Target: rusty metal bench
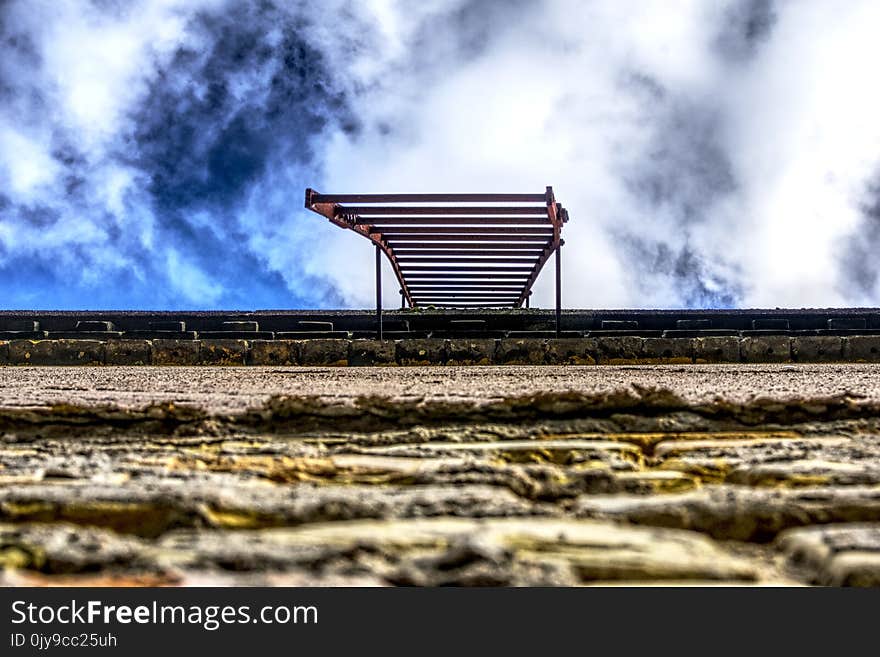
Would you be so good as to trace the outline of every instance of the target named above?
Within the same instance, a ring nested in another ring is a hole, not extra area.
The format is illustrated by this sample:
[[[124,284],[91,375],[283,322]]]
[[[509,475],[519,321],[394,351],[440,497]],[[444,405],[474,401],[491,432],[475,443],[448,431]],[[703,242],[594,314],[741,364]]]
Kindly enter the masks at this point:
[[[560,326],[561,304],[561,230],[568,217],[567,211],[555,200],[552,188],[548,186],[544,194],[321,194],[310,188],[305,192],[305,206],[340,227],[357,232],[374,243],[376,252],[376,306],[378,333],[382,336],[381,253],[387,255],[400,285],[401,305],[468,308],[499,307],[516,308],[529,305],[531,289],[545,262],[556,252],[556,331]]]

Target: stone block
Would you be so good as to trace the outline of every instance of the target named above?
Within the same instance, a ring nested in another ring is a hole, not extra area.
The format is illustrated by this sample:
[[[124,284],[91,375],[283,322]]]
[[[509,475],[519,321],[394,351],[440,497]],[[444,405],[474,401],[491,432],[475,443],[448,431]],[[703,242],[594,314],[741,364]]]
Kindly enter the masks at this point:
[[[840,362],[843,358],[843,338],[834,336],[801,336],[791,339],[792,359],[799,362]]]
[[[194,365],[198,364],[199,358],[199,341],[195,340],[157,339],[151,341],[151,361],[153,365]]]
[[[465,320],[451,320],[449,323],[449,330],[458,331],[484,331],[488,329],[486,320],[469,319]]]
[[[300,342],[292,340],[256,340],[249,343],[250,347],[248,358],[248,364],[262,366],[290,366],[300,364]]]
[[[712,325],[712,321],[709,319],[680,319],[676,321],[676,330],[703,330],[710,329]]]
[[[113,322],[109,321],[91,320],[81,320],[76,323],[75,327],[76,331],[83,332],[109,332],[117,330]]]
[[[8,347],[9,345],[8,341],[4,341],[0,340],[0,365],[6,365],[9,361],[9,351]]]
[[[547,344],[545,339],[526,338],[524,339],[502,339],[498,341],[495,352],[494,361],[497,364],[528,365],[540,365],[545,363]]]
[[[396,361],[402,365],[439,365],[445,363],[447,356],[445,339],[404,339],[396,342]]]
[[[186,329],[186,325],[184,321],[158,321],[154,322],[149,322],[149,328],[154,331],[163,331],[178,332],[183,333]]]
[[[790,323],[788,319],[772,318],[766,318],[764,319],[756,319],[752,321],[752,328],[755,330],[779,330],[788,331],[790,328]]]
[[[114,339],[108,340],[105,344],[105,363],[108,365],[151,365],[151,342],[144,340]]]
[[[312,339],[301,341],[299,345],[301,365],[344,366],[348,365],[349,341],[341,339]]]
[[[447,343],[447,365],[487,365],[493,362],[496,345],[495,339],[460,339],[450,339]]]
[[[597,338],[599,362],[602,364],[624,364],[637,362],[642,353],[642,345],[644,338],[633,336],[604,336]]]
[[[852,317],[846,318],[831,318],[827,320],[827,328],[833,330],[863,330],[867,328],[867,322],[866,318]]]
[[[715,336],[713,337],[703,337],[694,339],[694,359],[696,363],[737,363],[740,359],[740,338],[733,336]]]
[[[653,363],[664,363],[677,364],[692,363],[694,350],[692,338],[645,338],[642,345],[642,361]]]
[[[239,339],[201,339],[199,350],[199,363],[205,365],[245,365],[247,359],[248,341]]]
[[[38,321],[27,319],[5,318],[0,318],[0,331],[17,332],[33,333],[40,330],[40,322]]]
[[[297,322],[298,330],[301,331],[324,332],[334,332],[334,323],[326,321],[315,321],[303,320]]]
[[[597,364],[598,343],[595,338],[556,338],[547,340],[547,362],[551,364],[572,365],[593,365]]]
[[[105,363],[105,351],[103,342],[95,340],[58,339],[60,340],[14,340],[9,343],[8,359],[11,364],[30,365],[101,365]]]
[[[843,339],[843,358],[848,362],[880,362],[880,336],[848,336]]]
[[[224,321],[221,325],[221,330],[224,331],[247,332],[255,332],[259,331],[259,325],[257,321]]]
[[[393,340],[360,339],[350,341],[348,361],[348,364],[352,366],[369,366],[396,365],[396,347]]]
[[[787,336],[773,335],[766,336],[755,336],[742,338],[740,345],[740,356],[743,363],[768,363],[791,362],[791,338]]]

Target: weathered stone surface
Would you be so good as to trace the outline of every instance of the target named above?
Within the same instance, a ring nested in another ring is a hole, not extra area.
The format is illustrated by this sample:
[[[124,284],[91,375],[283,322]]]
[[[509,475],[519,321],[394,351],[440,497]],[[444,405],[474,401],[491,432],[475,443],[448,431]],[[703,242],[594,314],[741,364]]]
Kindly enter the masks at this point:
[[[348,359],[348,364],[353,366],[390,365],[396,365],[396,346],[393,340],[356,339],[351,341]]]
[[[603,364],[623,364],[637,362],[641,357],[644,339],[639,337],[629,336],[614,337],[608,336],[604,336],[597,339],[598,347],[599,362]]]
[[[600,581],[755,581],[762,575],[758,566],[724,551],[702,536],[690,532],[624,526],[602,522],[539,518],[523,521],[512,519],[435,518],[431,519],[337,521],[296,527],[259,530],[173,531],[152,542],[93,529],[81,529],[80,539],[69,524],[0,526],[4,546],[0,558],[8,567],[52,573],[58,582],[73,583],[69,575],[79,574],[81,584],[97,584],[88,578],[89,571],[113,568],[120,584],[146,584],[163,574],[170,584],[183,573],[192,573],[180,583],[209,580],[217,570],[256,574],[275,571],[298,574],[299,583],[333,584],[335,578],[372,576],[371,584],[450,585],[570,585]],[[277,577],[271,583],[283,584]]]
[[[58,339],[56,340],[14,340],[9,342],[8,349],[8,357],[10,364],[23,365],[102,365],[104,361],[104,343],[96,340]]]
[[[488,365],[493,363],[496,346],[496,339],[451,339],[446,342],[447,356],[446,365]]]
[[[840,362],[843,358],[843,338],[835,336],[798,336],[791,339],[791,348],[793,360],[800,362]]]
[[[127,408],[141,408],[157,401],[185,401],[215,413],[261,406],[273,396],[314,396],[353,403],[360,397],[380,393],[392,402],[413,397],[432,401],[464,398],[478,404],[501,398],[574,393],[614,399],[623,392],[664,390],[682,401],[681,410],[696,406],[712,409],[713,415],[726,409],[714,402],[718,396],[746,411],[742,421],[750,426],[762,420],[756,408],[768,408],[787,415],[806,407],[819,420],[830,408],[829,403],[855,409],[865,404],[880,405],[880,379],[873,364],[785,365],[716,365],[573,368],[510,366],[469,367],[309,369],[292,376],[271,366],[242,369],[212,368],[150,368],[84,370],[62,367],[43,369],[9,368],[0,379],[0,406],[17,406],[33,404],[117,404]],[[766,406],[753,403],[756,397],[770,400]],[[690,421],[690,430],[698,430],[696,417]],[[203,384],[208,378],[213,383],[209,388]]]
[[[714,336],[710,337],[702,337],[693,339],[694,351],[694,358],[696,363],[737,363],[740,359],[740,338],[732,336]]]
[[[754,455],[755,450],[771,451],[771,457],[778,457],[794,453],[799,455],[811,448],[821,449],[830,446],[839,446],[847,444],[848,439],[844,437],[805,438],[777,437],[772,435],[767,437],[752,436],[742,439],[738,439],[670,440],[661,441],[654,449],[654,456],[659,459],[665,459],[670,457],[695,456],[719,460],[727,458],[736,458],[740,460]]]
[[[135,340],[125,339],[119,340],[108,340],[105,344],[105,361],[107,365],[151,365],[152,350],[150,342],[145,340]]]
[[[299,364],[299,342],[292,340],[256,340],[249,342],[248,364],[258,366],[289,366]]]
[[[227,339],[200,339],[199,358],[199,363],[205,365],[245,365],[248,351],[248,342],[245,340]]]
[[[598,341],[594,338],[556,338],[547,340],[547,360],[549,364],[570,365],[596,365],[598,356]]]
[[[815,487],[777,490],[751,489],[729,486],[709,486],[693,492],[655,497],[621,495],[615,496],[581,496],[572,509],[577,516],[630,522],[638,524],[696,530],[717,538],[745,541],[765,541],[773,539],[784,529],[818,523],[880,521],[880,488],[855,486],[842,488]]]
[[[190,534],[172,535],[162,542],[163,552],[172,559],[167,565],[185,569],[211,562],[234,563],[251,570],[280,562],[311,569],[319,563],[348,562],[349,569],[374,572],[390,583],[424,585],[552,585],[633,579],[644,580],[696,580],[749,581],[759,578],[758,568],[744,560],[728,555],[702,536],[686,532],[624,527],[612,524],[555,519],[531,519],[526,522],[509,519],[477,521],[466,519],[406,520],[402,521],[325,523],[297,529],[278,529],[266,531],[257,536],[249,532],[225,533],[220,541]],[[193,552],[200,556],[193,564]]]
[[[300,341],[299,345],[301,365],[347,366],[348,362],[349,350],[349,341],[341,339],[315,339]]]
[[[733,469],[726,477],[727,482],[739,485],[776,487],[819,486],[880,485],[880,461],[875,457],[859,461],[840,462],[817,459],[795,460],[775,460],[763,463],[742,465]]]
[[[512,440],[477,442],[435,442],[418,445],[409,444],[380,449],[386,453],[404,453],[418,455],[426,452],[434,454],[457,455],[466,452],[489,455],[507,462],[549,462],[564,465],[618,458],[636,463],[642,463],[642,454],[639,448],[629,443],[614,441],[568,439],[570,440],[532,440],[524,441]]]
[[[853,523],[812,527],[788,530],[780,535],[776,543],[794,567],[805,569],[812,583],[828,586],[852,586],[875,587],[880,586],[880,523]]]
[[[395,585],[542,585],[719,583],[877,585],[877,529],[880,524],[880,394],[874,365],[825,365],[561,367],[294,368],[274,365],[264,368],[4,368],[0,386],[0,585],[187,585]]]
[[[151,341],[151,361],[153,365],[196,365],[199,361],[199,341],[189,340],[163,339],[156,339]]]
[[[494,362],[500,364],[537,365],[544,363],[546,354],[546,341],[541,339],[525,338],[523,339],[502,339],[498,341],[496,348]]]
[[[848,336],[843,339],[844,343],[843,354],[845,360],[853,362],[880,362],[880,336]]]
[[[660,363],[677,364],[692,363],[694,353],[693,340],[688,338],[645,338],[642,344],[641,359],[647,363]]]
[[[9,360],[9,351],[8,347],[9,345],[8,341],[4,341],[0,340],[0,365],[4,365],[8,364]]]
[[[138,541],[104,530],[93,529],[65,523],[51,524],[0,524],[0,567],[34,570],[55,575],[93,571],[104,568],[111,568],[135,562],[145,551]]]
[[[396,342],[396,361],[402,365],[428,365],[445,363],[447,358],[446,341],[433,339],[404,339]]]
[[[153,538],[174,528],[207,526],[217,528],[252,529],[290,525],[311,522],[359,519],[431,517],[460,515],[477,518],[543,515],[553,515],[559,512],[549,504],[528,501],[503,488],[483,485],[437,486],[322,486],[303,482],[297,477],[296,486],[240,481],[228,475],[224,477],[195,477],[174,481],[156,477],[147,482],[94,483],[88,486],[38,484],[19,488],[0,488],[0,522],[37,522],[60,521],[113,530],[118,533]]]
[[[791,338],[784,336],[773,335],[769,336],[753,336],[742,338],[740,342],[740,356],[743,363],[766,363],[787,362],[791,361]]]

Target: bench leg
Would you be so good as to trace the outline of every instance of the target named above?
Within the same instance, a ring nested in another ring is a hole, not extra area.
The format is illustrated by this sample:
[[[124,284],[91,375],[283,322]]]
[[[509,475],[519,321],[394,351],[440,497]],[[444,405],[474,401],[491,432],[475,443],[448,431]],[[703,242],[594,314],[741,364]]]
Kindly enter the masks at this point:
[[[378,339],[383,339],[382,314],[382,300],[381,277],[381,250],[378,245],[375,248],[375,261],[376,293],[376,311],[377,331]]]
[[[561,328],[561,243],[557,248],[555,258],[556,279],[555,283],[556,293],[556,332],[557,338],[560,334]]]

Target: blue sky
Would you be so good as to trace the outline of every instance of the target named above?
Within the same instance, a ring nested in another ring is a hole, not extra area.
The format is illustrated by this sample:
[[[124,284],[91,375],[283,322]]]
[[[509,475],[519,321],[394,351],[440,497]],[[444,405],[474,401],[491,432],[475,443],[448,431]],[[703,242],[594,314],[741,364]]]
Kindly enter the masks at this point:
[[[872,0],[723,0],[596,0],[252,1],[228,0],[7,0],[0,13],[0,307],[48,309],[307,308],[369,307],[372,297],[370,245],[301,208],[305,186],[327,192],[540,191],[550,183],[573,217],[566,229],[565,304],[571,307],[688,307],[880,305],[876,259],[880,238],[880,97],[874,69],[880,58],[880,5]],[[536,305],[552,303],[549,276],[536,286]],[[396,304],[398,290],[388,269],[385,298]]]

